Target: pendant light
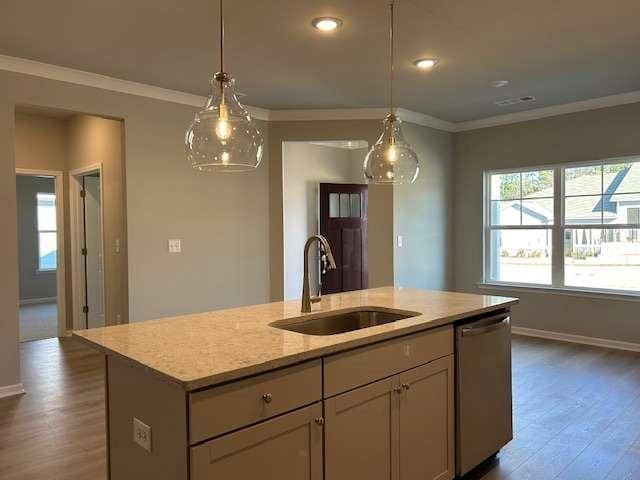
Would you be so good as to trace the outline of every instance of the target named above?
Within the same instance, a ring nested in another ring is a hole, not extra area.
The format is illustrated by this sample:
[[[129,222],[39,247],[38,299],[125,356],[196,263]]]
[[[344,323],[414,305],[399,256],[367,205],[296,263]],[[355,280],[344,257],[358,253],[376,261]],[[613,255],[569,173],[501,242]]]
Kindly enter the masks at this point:
[[[263,137],[252,121],[249,113],[240,103],[234,88],[235,81],[224,69],[224,21],[223,0],[220,0],[220,71],[211,78],[211,91],[203,110],[198,112],[185,134],[186,157],[194,169],[205,172],[228,172],[251,171],[257,168],[261,162],[263,150]]]
[[[390,12],[390,26],[389,35],[390,53],[389,74],[390,78],[389,103],[389,113],[383,121],[383,129],[382,134],[366,155],[364,163],[364,174],[369,184],[377,184],[396,185],[413,183],[419,174],[419,163],[417,155],[403,137],[401,127],[401,121],[395,113],[394,96],[394,0],[389,4]]]

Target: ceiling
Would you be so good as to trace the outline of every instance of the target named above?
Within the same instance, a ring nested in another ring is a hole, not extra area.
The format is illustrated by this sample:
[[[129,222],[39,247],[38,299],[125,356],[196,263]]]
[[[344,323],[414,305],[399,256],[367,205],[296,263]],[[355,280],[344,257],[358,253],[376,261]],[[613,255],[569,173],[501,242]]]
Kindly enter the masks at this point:
[[[397,105],[448,121],[459,122],[626,92],[640,90],[640,1],[636,0],[397,0]],[[238,89],[247,95],[244,103],[271,109],[383,107],[387,101],[387,0],[229,0],[225,3],[227,26],[227,69],[238,79]],[[216,0],[115,0],[96,2],[81,0],[2,0],[0,7],[0,53],[201,95],[207,93],[209,76],[218,69],[217,4]],[[332,35],[321,34],[310,26],[311,19],[323,15],[337,16],[345,20],[341,29]],[[419,71],[411,64],[415,58],[434,56],[441,64],[430,72]],[[500,108],[493,101],[526,95],[536,96],[535,102]],[[511,81],[508,87],[492,88],[489,82],[504,79]]]

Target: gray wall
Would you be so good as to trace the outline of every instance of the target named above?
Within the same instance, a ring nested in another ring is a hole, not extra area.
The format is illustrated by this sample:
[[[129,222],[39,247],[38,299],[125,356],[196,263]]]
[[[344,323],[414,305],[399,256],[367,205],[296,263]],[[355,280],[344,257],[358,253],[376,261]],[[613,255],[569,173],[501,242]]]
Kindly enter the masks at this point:
[[[361,139],[373,144],[380,133],[382,121],[372,120],[257,123],[265,135],[267,147],[261,168],[252,173],[231,176],[201,175],[189,169],[184,156],[183,133],[197,109],[193,107],[4,71],[0,71],[0,219],[4,234],[0,238],[0,264],[5,269],[0,277],[0,386],[19,384],[18,325],[17,304],[19,299],[15,159],[15,105],[31,105],[124,120],[125,191],[127,210],[126,228],[128,255],[129,308],[131,321],[240,305],[255,304],[283,297],[282,142],[293,140],[328,140]],[[395,213],[393,188],[370,187],[369,208],[381,213],[369,220],[370,286],[389,285],[394,283],[393,218]],[[168,238],[182,238],[182,254],[168,254],[167,243]],[[418,126],[416,132],[432,131]],[[447,257],[434,260],[446,264]]]
[[[531,166],[578,161],[587,161],[640,153],[640,103],[628,105],[571,114],[514,124],[459,133],[455,135],[454,249],[454,271],[455,289],[465,291],[501,294],[520,297],[522,302],[515,310],[514,325],[531,328],[640,343],[639,313],[640,303],[628,300],[613,300],[552,293],[526,293],[519,291],[477,289],[482,276],[482,181],[483,171],[490,169]]]
[[[126,168],[127,230],[129,252],[129,300],[132,321],[243,304],[261,303],[269,299],[269,191],[269,166],[268,151],[261,170],[245,175],[223,176],[198,175],[189,168],[185,158],[183,144],[184,132],[196,111],[194,107],[13,73],[0,71],[0,220],[4,234],[0,238],[0,265],[4,266],[0,280],[0,386],[17,384],[20,380],[18,346],[18,282],[15,157],[14,152],[15,106],[25,104],[85,113],[124,120],[124,145]],[[169,255],[167,247],[168,238],[182,238],[184,253]],[[259,122],[260,127],[268,137],[267,124]]]
[[[53,178],[45,178],[17,175],[16,184],[18,215],[19,274],[19,300],[52,298],[56,296],[56,272],[38,272],[38,256],[37,213],[37,202],[36,197],[37,193],[55,193],[55,182]]]
[[[418,154],[420,161],[420,172],[415,184],[394,187],[394,280],[396,286],[410,287],[426,289],[446,289],[451,287],[452,250],[453,182],[453,134],[412,124],[405,123],[403,131],[406,139]],[[403,246],[398,248],[397,235],[403,236]]]
[[[318,220],[318,183],[364,183],[362,171],[362,163],[366,150],[356,150],[316,145],[306,142],[284,142],[283,147],[283,190],[284,252],[284,300],[301,298],[301,293],[303,274],[303,250],[306,239],[311,235],[319,232]],[[317,282],[312,279],[319,279],[317,249],[312,248],[309,254],[309,270],[312,294],[317,294]]]

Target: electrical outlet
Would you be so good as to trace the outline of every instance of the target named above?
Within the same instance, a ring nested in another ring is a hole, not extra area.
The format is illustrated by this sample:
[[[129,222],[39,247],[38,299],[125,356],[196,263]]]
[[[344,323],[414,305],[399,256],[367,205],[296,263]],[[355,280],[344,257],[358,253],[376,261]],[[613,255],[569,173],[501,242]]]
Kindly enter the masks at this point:
[[[179,239],[169,239],[168,241],[168,245],[169,253],[181,253],[181,240]]]
[[[133,420],[133,438],[135,443],[148,452],[152,452],[152,436],[151,427],[147,425],[138,419],[134,417]]]

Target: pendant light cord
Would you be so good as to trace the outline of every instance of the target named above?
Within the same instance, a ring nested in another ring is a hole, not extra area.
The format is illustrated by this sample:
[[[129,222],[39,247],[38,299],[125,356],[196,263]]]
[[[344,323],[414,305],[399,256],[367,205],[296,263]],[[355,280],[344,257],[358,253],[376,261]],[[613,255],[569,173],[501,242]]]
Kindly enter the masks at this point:
[[[390,89],[389,93],[390,107],[390,114],[393,115],[394,111],[394,45],[394,0],[391,0],[389,5],[390,9],[390,26],[389,33],[390,55],[390,62],[389,66],[390,70]]]
[[[220,0],[219,4],[220,20],[220,72],[224,72],[224,33],[225,35],[224,28],[224,19],[223,0]]]

